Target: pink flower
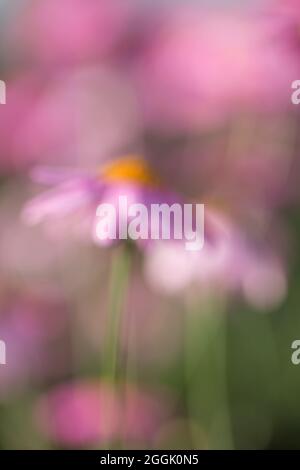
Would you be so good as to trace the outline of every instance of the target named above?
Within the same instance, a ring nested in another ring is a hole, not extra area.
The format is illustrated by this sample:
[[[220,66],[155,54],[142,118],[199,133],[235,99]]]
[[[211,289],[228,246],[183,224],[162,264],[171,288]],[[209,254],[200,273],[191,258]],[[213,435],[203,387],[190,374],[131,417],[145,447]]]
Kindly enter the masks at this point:
[[[290,101],[290,85],[297,75],[299,69],[295,57],[289,49],[285,50],[278,38],[278,22],[236,11],[223,12],[184,7],[175,9],[169,13],[153,36],[137,67],[136,75],[147,122],[153,126],[171,129],[199,129],[222,124],[233,117],[250,112],[263,113],[273,113],[289,107]]]
[[[42,398],[37,404],[36,412],[37,424],[41,431],[52,440],[63,446],[73,447],[93,445],[119,439],[123,439],[133,443],[149,441],[153,437],[166,413],[159,395],[149,393],[140,390],[131,385],[125,387],[123,391],[117,392],[107,383],[103,382],[99,383],[95,381],[71,383],[59,386]]]
[[[160,291],[171,294],[182,293],[188,290],[197,289],[204,294],[217,292],[221,294],[239,294],[254,307],[260,310],[273,308],[279,305],[285,297],[287,290],[287,278],[285,269],[282,259],[272,249],[265,244],[252,241],[226,217],[210,209],[206,214],[206,224],[207,230],[204,247],[200,252],[187,252],[182,243],[174,242],[161,242],[150,246],[146,255],[145,268],[146,276],[150,284]]]
[[[96,236],[96,215],[97,207],[101,204],[110,204],[116,208],[117,220],[123,219],[124,223],[128,222],[128,215],[121,212],[118,203],[120,196],[126,196],[128,204],[142,203],[148,207],[154,203],[173,203],[177,196],[165,189],[161,185],[157,177],[150,169],[146,162],[136,157],[126,157],[106,165],[100,169],[98,174],[92,174],[81,172],[52,171],[46,168],[36,169],[33,175],[35,179],[47,184],[56,186],[48,191],[29,202],[24,209],[23,216],[27,223],[35,224],[43,221],[52,235],[67,234],[78,235],[88,240],[92,240],[98,244],[106,246],[115,242],[109,238],[101,240]]]
[[[28,0],[22,10],[18,10],[11,23],[8,35],[10,50],[13,50],[25,58],[44,65],[61,64],[65,65],[102,58],[113,51],[120,42],[129,25],[129,2],[125,0],[42,0]]]
[[[280,28],[281,32],[281,38],[287,46],[287,48],[296,52],[298,61],[299,63],[299,58],[300,36],[299,32],[300,16],[300,4],[299,0],[269,0],[266,5],[266,13],[272,17],[276,21]],[[299,73],[294,79],[295,80],[299,77]]]
[[[0,148],[1,156],[0,169],[19,171],[33,164],[83,164],[87,167],[93,166],[106,155],[115,154],[134,141],[138,131],[134,100],[130,88],[113,69],[106,69],[95,66],[68,71],[61,70],[47,76],[45,72],[32,71],[10,81],[9,98],[6,105],[1,107],[0,120]]]

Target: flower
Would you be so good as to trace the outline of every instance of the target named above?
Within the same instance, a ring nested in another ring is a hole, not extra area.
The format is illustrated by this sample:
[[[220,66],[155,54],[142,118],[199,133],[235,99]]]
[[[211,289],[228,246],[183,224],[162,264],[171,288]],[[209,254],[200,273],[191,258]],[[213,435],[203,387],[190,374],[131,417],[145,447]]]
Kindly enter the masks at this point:
[[[142,241],[139,245],[143,248],[145,256],[145,271],[148,282],[159,290],[173,293],[182,292],[194,285],[200,285],[209,292],[216,288],[222,293],[239,293],[256,308],[261,309],[273,308],[281,302],[286,295],[287,283],[285,268],[281,257],[262,241],[254,241],[234,222],[227,216],[215,210],[209,203],[205,209],[205,237],[204,248],[196,253],[189,253],[183,242],[172,239],[167,241],[157,240]],[[103,239],[97,238],[95,222],[98,204],[111,204],[117,210],[117,221],[128,223],[127,214],[122,213],[118,203],[120,196],[126,195],[129,204],[142,203],[148,206],[154,203],[182,203],[181,197],[165,189],[156,174],[152,172],[146,162],[133,156],[128,156],[104,165],[97,174],[91,175],[75,171],[71,174],[42,168],[36,169],[34,175],[35,179],[48,184],[57,183],[56,187],[29,202],[23,212],[26,221],[33,224],[43,222],[51,235],[78,235],[101,246],[109,246],[117,242],[108,237]]]
[[[128,0],[52,0],[31,0],[17,13],[7,35],[10,49],[29,60],[42,65],[76,64],[101,58],[114,51],[129,27],[130,11]]]
[[[44,70],[33,70],[21,73],[10,81],[9,98],[6,105],[1,107],[0,122],[0,149],[2,157],[0,164],[0,170],[20,171],[37,164],[56,165],[83,164],[87,167],[92,167],[102,161],[104,155],[111,155],[132,144],[136,137],[138,129],[134,100],[128,83],[120,78],[116,69],[96,65],[73,70],[57,70],[49,75]]]
[[[93,445],[114,440],[121,439],[134,443],[147,441],[153,437],[166,413],[167,406],[161,400],[160,394],[155,394],[141,390],[132,385],[126,385],[123,392],[118,392],[108,383],[89,380],[63,384],[58,386],[41,398],[36,405],[36,420],[38,428],[49,438],[54,442],[71,447]]]
[[[34,179],[47,184],[57,184],[54,188],[35,198],[25,206],[23,216],[27,223],[33,224],[44,222],[50,234],[55,235],[63,232],[65,234],[67,229],[75,235],[82,236],[86,239],[93,240],[98,244],[107,246],[113,242],[109,238],[100,241],[96,234],[96,215],[97,207],[101,204],[111,204],[116,208],[118,222],[123,218],[124,224],[128,223],[127,215],[120,211],[118,204],[120,196],[126,196],[129,204],[141,203],[147,206],[156,203],[172,203],[179,200],[177,196],[163,187],[156,174],[152,171],[147,163],[141,159],[134,156],[129,156],[117,160],[103,166],[97,174],[91,175],[83,172],[54,171],[47,168],[37,168],[33,173]]]
[[[232,222],[225,215],[211,209],[206,214],[206,234],[204,248],[199,252],[187,252],[181,242],[159,243],[149,246],[145,261],[145,274],[150,284],[157,290],[170,294],[182,293],[196,287],[197,291],[201,285],[201,293],[239,294],[257,310],[267,310],[277,307],[283,300],[287,291],[287,277],[283,259],[263,242],[255,242],[248,237]]]
[[[266,5],[266,10],[267,14],[273,18],[277,23],[280,28],[282,42],[286,44],[286,48],[289,50],[293,50],[296,54],[297,59],[299,63],[299,61],[300,33],[299,35],[300,15],[300,5],[299,0],[270,0]],[[296,79],[298,78],[299,74],[293,78]]]
[[[236,11],[223,12],[189,7],[172,9],[160,24],[136,66],[136,80],[144,110],[146,122],[156,129],[179,130],[203,130],[222,125],[232,118],[251,113],[269,114],[288,109],[290,102],[290,84],[297,77],[298,67],[296,56],[290,49],[285,50],[277,39],[280,29],[277,22],[262,16],[254,16],[248,12]]]

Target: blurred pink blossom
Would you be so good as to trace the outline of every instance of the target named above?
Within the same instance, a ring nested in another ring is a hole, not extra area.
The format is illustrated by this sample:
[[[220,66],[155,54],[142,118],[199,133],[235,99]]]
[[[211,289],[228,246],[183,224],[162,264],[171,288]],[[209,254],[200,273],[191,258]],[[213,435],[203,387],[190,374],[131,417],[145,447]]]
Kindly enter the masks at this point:
[[[65,65],[90,61],[101,58],[112,52],[120,43],[130,24],[130,2],[125,0],[29,0],[24,2],[23,8],[14,15],[8,34],[8,42],[10,49],[23,58],[44,65],[60,64]]]
[[[266,2],[266,14],[271,17],[276,21],[280,28],[281,32],[281,38],[282,44],[286,44],[289,49],[294,51],[297,55],[297,59],[299,63],[300,37],[299,27],[300,21],[300,4],[299,0],[270,0]],[[293,78],[298,80],[299,74]]]
[[[96,215],[97,207],[101,204],[112,204],[117,210],[117,220],[123,219],[124,223],[128,223],[128,215],[118,211],[119,196],[126,196],[128,204],[142,203],[147,207],[155,203],[172,203],[176,201],[176,197],[174,193],[160,185],[156,179],[156,175],[152,173],[150,167],[140,158],[128,156],[102,166],[97,174],[82,173],[74,171],[70,173],[66,172],[52,171],[46,168],[37,168],[34,172],[35,179],[43,183],[54,185],[54,189],[50,189],[41,195],[36,197],[26,205],[23,211],[23,217],[26,222],[32,224],[44,222],[48,232],[55,236],[61,233],[83,237],[87,240],[92,240],[96,243],[103,246],[114,244],[116,242],[108,238],[101,241],[96,234]]]
[[[135,141],[138,129],[135,101],[129,85],[112,69],[107,69],[95,66],[68,71],[59,70],[48,76],[45,71],[34,71],[23,73],[17,78],[11,80],[9,88],[9,98],[6,105],[1,107],[0,120],[0,169],[5,170],[22,170],[35,163],[84,165],[86,167],[93,166],[105,156],[115,154]]]
[[[206,210],[206,227],[208,228],[203,249],[197,253],[191,253],[186,251],[183,244],[178,242],[158,243],[149,247],[145,262],[145,270],[148,281],[155,289],[171,294],[181,293],[194,287],[198,290],[200,285],[203,295],[216,292],[226,294],[230,293],[242,295],[246,301],[259,310],[269,309],[277,306],[284,300],[287,290],[287,277],[283,260],[266,243],[253,241],[247,236],[225,216],[211,210]]]
[[[131,385],[126,385],[124,389],[118,392],[108,383],[92,381],[83,381],[60,385],[40,399],[36,408],[37,425],[44,434],[57,443],[71,447],[97,444],[119,439],[124,439],[130,442],[144,442],[152,439],[162,420],[166,415],[166,405],[162,400],[160,395],[140,390]]]
[[[201,129],[222,124],[232,117],[251,112],[262,113],[272,113],[290,108],[290,84],[297,76],[299,69],[295,55],[277,40],[278,26],[276,21],[233,10],[228,12],[182,7],[169,12],[154,33],[136,68],[137,83],[140,90],[140,98],[144,108],[146,121],[155,127],[170,129]]]

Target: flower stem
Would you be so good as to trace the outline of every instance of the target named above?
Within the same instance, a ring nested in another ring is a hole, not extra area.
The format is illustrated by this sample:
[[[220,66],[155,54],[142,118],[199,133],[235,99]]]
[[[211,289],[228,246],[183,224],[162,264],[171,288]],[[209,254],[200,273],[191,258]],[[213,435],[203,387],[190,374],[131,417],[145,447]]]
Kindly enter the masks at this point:
[[[185,365],[187,404],[187,410],[190,434],[193,448],[199,448],[199,438],[195,424],[205,428],[208,439],[208,448],[232,449],[234,445],[231,426],[228,390],[227,351],[226,317],[225,306],[220,303],[216,305],[202,304],[193,299],[189,304],[186,315],[185,356],[186,360]]]
[[[117,383],[119,349],[120,345],[120,332],[121,328],[122,312],[125,303],[129,277],[131,255],[129,246],[123,245],[113,254],[111,273],[107,329],[104,358],[104,368],[106,378],[113,384]]]

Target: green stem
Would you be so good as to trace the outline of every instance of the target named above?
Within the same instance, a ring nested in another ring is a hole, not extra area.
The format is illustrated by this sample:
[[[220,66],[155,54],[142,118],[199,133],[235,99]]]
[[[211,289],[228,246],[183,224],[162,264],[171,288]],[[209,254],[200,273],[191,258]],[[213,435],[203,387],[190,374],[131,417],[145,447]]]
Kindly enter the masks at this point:
[[[199,448],[198,435],[194,425],[198,423],[201,428],[205,427],[209,440],[208,444],[210,448],[229,449],[233,447],[233,439],[231,425],[228,391],[227,352],[227,336],[226,313],[222,302],[216,305],[202,304],[193,299],[186,311],[185,360],[186,394],[187,410],[191,442],[194,448]]]
[[[113,255],[112,263],[109,300],[107,329],[106,340],[106,346],[104,356],[104,368],[106,378],[113,384],[117,382],[119,347],[120,345],[120,336],[122,313],[124,307],[129,277],[131,253],[129,249],[126,245],[122,245]]]

